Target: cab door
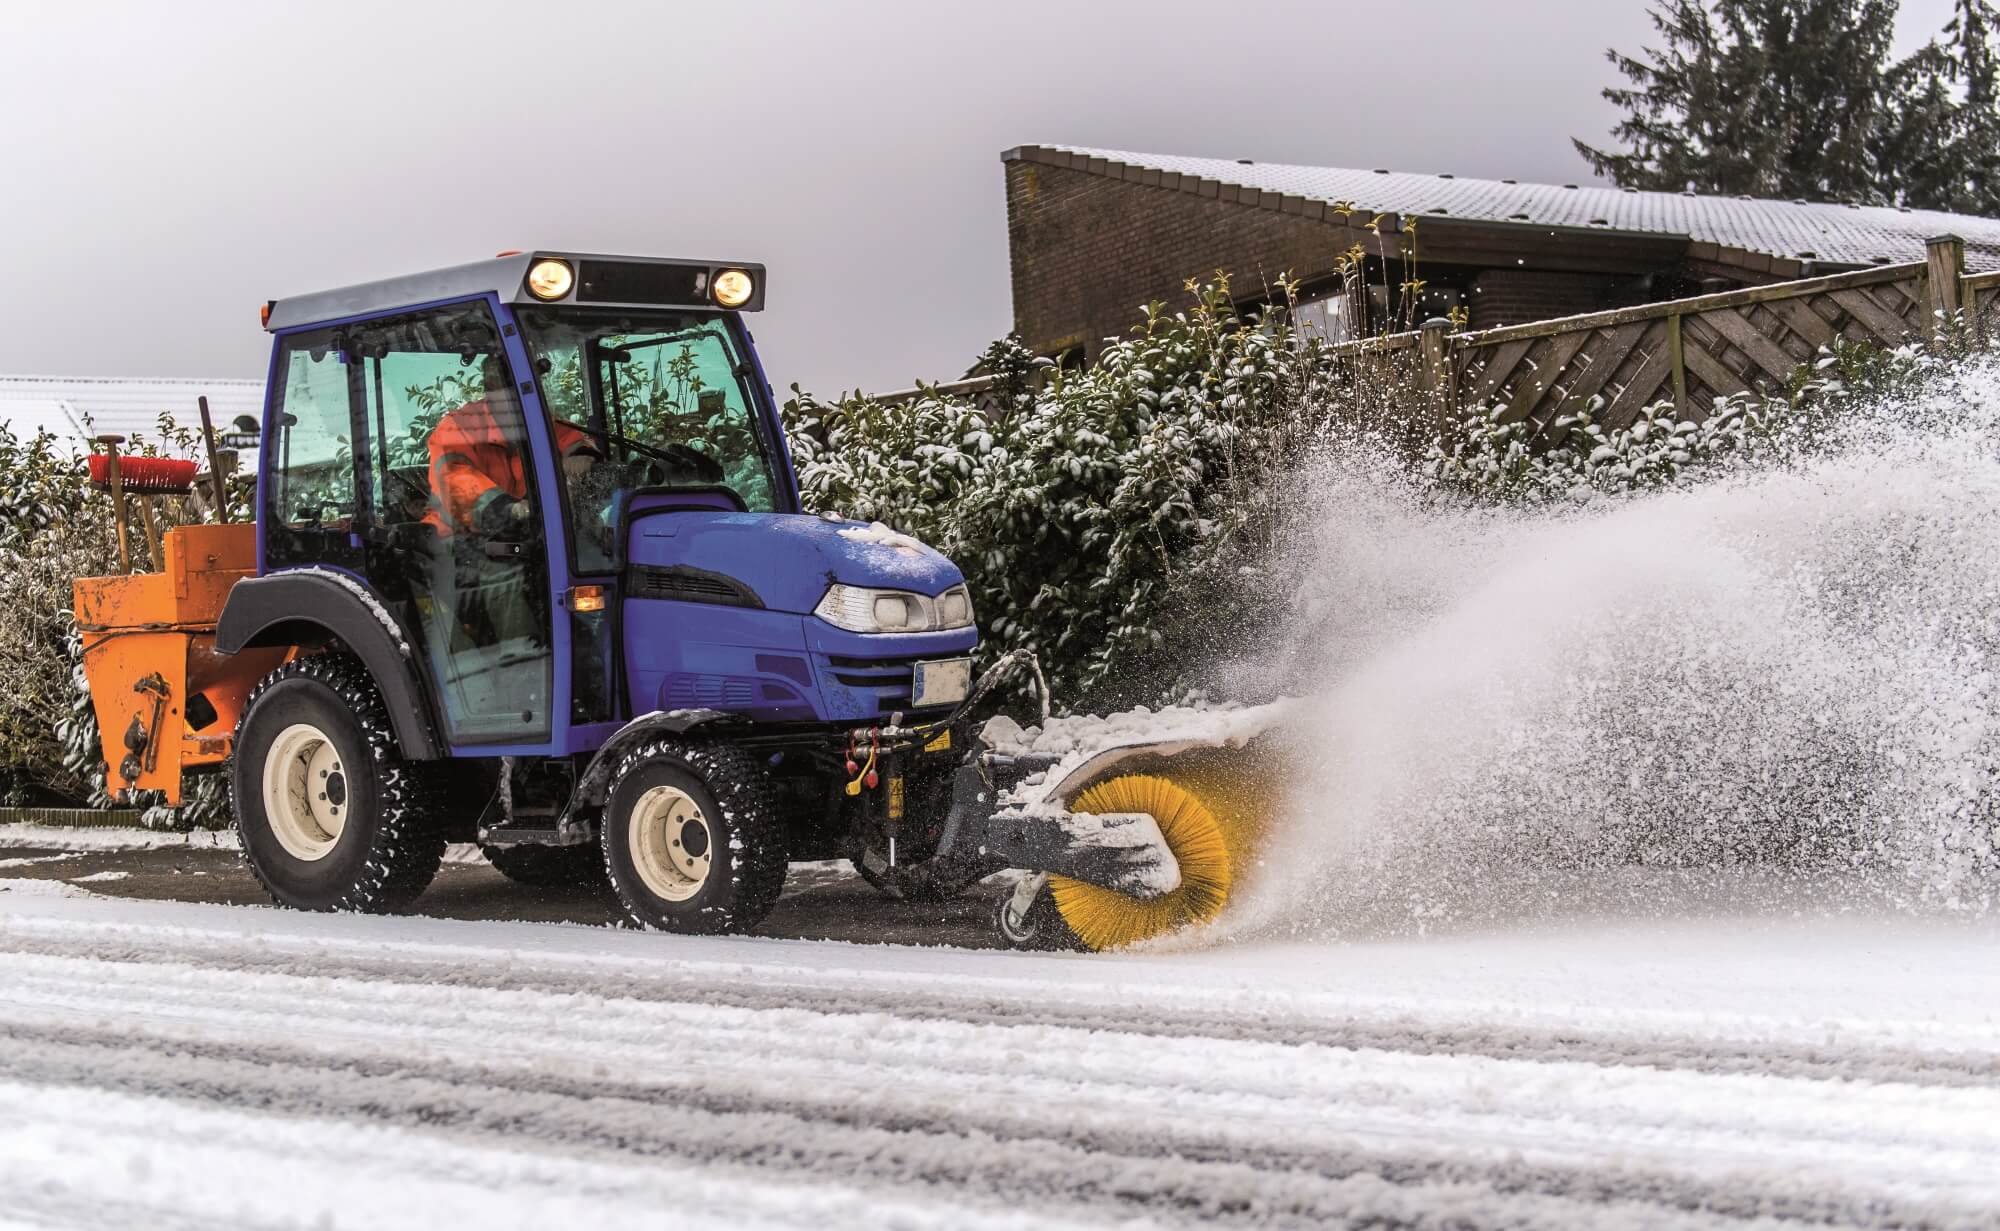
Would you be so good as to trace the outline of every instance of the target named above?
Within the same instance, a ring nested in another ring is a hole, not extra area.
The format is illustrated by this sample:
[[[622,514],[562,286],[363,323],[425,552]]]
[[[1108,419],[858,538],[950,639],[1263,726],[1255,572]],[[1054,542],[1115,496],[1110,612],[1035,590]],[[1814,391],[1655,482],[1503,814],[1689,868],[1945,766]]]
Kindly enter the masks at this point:
[[[306,452],[323,488],[348,495],[341,524],[328,529],[324,512],[311,532],[293,536],[322,559],[360,573],[411,635],[431,680],[449,743],[460,746],[539,744],[550,739],[552,678],[550,599],[547,553],[529,435],[512,370],[488,305],[478,301],[377,319],[343,328],[324,340],[344,379],[316,369],[326,356],[301,369],[312,376],[309,415],[293,409],[288,376],[286,412],[272,458],[303,477]],[[276,490],[299,486],[274,475]]]

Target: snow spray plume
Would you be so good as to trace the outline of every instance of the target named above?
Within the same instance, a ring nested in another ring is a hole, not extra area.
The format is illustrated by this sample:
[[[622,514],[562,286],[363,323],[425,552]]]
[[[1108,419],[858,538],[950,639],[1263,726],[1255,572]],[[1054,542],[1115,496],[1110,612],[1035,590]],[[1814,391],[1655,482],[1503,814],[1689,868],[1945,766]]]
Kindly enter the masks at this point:
[[[1475,508],[1367,458],[1331,457],[1308,478],[1321,497],[1300,528],[1295,556],[1303,580],[1293,642],[1270,660],[1311,697],[1293,737],[1300,762],[1296,795],[1223,929],[1245,935],[1419,928],[1575,907],[1579,886],[1614,909],[1687,908],[1684,885],[1737,879],[1825,903],[1834,887],[1911,909],[1992,911],[2000,891],[2000,362],[1985,360],[1931,373],[1919,392],[1862,407],[1808,439],[1777,439],[1674,489],[1534,510]]]

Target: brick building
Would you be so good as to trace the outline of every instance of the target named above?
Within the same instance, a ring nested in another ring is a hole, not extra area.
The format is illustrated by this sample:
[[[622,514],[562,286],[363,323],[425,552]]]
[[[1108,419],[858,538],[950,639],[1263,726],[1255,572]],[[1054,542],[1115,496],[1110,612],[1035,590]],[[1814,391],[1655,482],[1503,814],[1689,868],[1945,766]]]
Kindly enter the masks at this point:
[[[1261,303],[1280,274],[1300,281],[1300,318],[1340,340],[1459,309],[1473,330],[1922,258],[1925,238],[1947,232],[1964,237],[1969,269],[2000,268],[2000,221],[1927,211],[1729,197],[1180,157],[1067,147],[1023,146],[1004,152],[1015,329],[1036,353],[1094,358],[1104,338],[1128,331],[1147,301],[1181,302],[1187,278],[1228,270],[1240,301]],[[1358,245],[1365,254],[1360,278],[1339,274],[1338,258]],[[1414,275],[1401,253],[1415,240]],[[1407,303],[1405,283],[1423,282]]]

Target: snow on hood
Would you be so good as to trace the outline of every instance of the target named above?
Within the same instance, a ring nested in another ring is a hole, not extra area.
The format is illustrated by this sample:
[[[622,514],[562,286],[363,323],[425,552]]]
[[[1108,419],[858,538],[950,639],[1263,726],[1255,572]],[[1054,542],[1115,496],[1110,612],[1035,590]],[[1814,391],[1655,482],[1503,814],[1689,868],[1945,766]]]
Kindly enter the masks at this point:
[[[749,587],[769,610],[809,614],[832,583],[912,591],[933,597],[963,582],[962,572],[944,555],[908,536],[865,523],[832,521],[817,516],[712,511],[681,511],[644,517],[634,522],[628,558],[633,565],[693,568],[730,577]]]

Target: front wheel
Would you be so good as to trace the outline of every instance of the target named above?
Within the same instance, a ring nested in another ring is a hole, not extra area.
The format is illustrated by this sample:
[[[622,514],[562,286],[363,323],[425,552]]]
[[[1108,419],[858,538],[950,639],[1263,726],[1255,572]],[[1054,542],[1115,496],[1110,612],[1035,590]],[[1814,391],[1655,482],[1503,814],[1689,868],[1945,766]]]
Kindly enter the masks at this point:
[[[747,932],[763,920],[777,901],[789,865],[785,834],[772,781],[766,768],[739,750],[721,746],[662,739],[627,755],[619,765],[605,810],[602,845],[606,873],[629,918],[641,927],[693,934]]]

